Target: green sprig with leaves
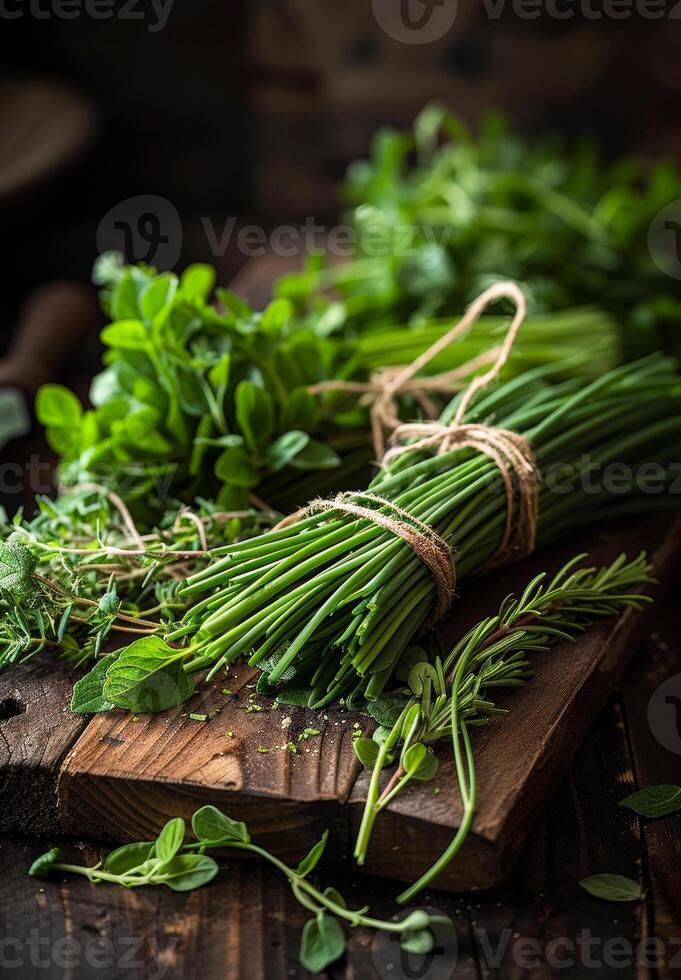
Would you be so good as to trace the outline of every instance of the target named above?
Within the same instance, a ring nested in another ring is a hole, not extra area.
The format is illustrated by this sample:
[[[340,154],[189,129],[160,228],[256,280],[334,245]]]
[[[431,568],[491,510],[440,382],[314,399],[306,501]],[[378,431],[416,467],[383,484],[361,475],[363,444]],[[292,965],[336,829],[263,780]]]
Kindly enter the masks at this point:
[[[299,954],[301,964],[313,973],[319,973],[344,953],[346,940],[342,925],[387,931],[398,935],[403,949],[427,953],[433,946],[432,926],[451,923],[447,916],[416,910],[399,922],[376,919],[368,915],[369,908],[351,909],[336,889],[330,886],[321,891],[309,879],[324,853],[328,838],[328,830],[294,870],[263,848],[252,842],[246,825],[229,817],[214,806],[208,805],[197,810],[192,817],[193,841],[185,842],[186,827],[183,818],[172,818],[163,828],[155,841],[126,844],[111,852],[104,861],[90,867],[61,862],[58,848],[53,848],[32,862],[29,874],[42,878],[55,871],[84,875],[93,883],[108,882],[131,888],[153,885],[164,885],[175,891],[193,890],[211,881],[219,871],[216,861],[204,852],[217,848],[228,848],[248,852],[270,863],[285,875],[298,902],[314,916],[304,926]]]
[[[407,902],[438,877],[463,846],[472,825],[476,803],[475,760],[469,729],[486,724],[495,716],[506,712],[497,707],[491,697],[496,689],[522,686],[533,674],[529,657],[562,641],[572,640],[597,620],[619,614],[624,608],[637,608],[650,598],[639,591],[652,581],[644,554],[630,562],[622,555],[608,565],[600,567],[578,567],[587,556],[581,554],[565,564],[553,578],[547,580],[545,572],[534,577],[519,597],[509,595],[502,603],[497,615],[486,618],[470,630],[446,657],[429,660],[424,654],[412,665],[402,703],[392,698],[389,711],[398,715],[392,725],[379,725],[372,738],[355,740],[354,749],[361,762],[372,769],[363,816],[353,854],[360,865],[365,861],[374,824],[382,810],[413,780],[431,780],[439,767],[431,746],[445,739],[452,744],[463,814],[456,836],[435,864],[399,896],[398,902]],[[380,781],[383,769],[397,759],[397,767],[381,792]],[[371,713],[385,716],[381,702],[368,708]]]

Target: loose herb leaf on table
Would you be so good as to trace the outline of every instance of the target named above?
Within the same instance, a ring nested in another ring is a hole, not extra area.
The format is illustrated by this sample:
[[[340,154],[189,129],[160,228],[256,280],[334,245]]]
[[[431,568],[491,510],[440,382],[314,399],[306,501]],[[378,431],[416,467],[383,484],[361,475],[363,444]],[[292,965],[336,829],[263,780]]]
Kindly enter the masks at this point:
[[[128,888],[162,884],[176,891],[189,891],[205,885],[215,877],[219,869],[215,860],[204,853],[208,849],[225,847],[249,852],[267,861],[285,875],[298,902],[314,914],[303,930],[300,951],[300,963],[311,972],[320,972],[342,955],[345,948],[345,936],[341,923],[351,928],[362,927],[387,931],[400,937],[405,949],[427,950],[432,947],[431,927],[451,923],[446,916],[415,910],[401,922],[377,920],[368,915],[368,907],[352,910],[334,888],[318,889],[307,877],[321,858],[328,839],[328,830],[297,868],[293,869],[251,841],[245,824],[233,820],[214,806],[208,805],[197,810],[192,817],[193,841],[185,841],[185,821],[174,817],[164,827],[154,842],[131,843],[118,848],[109,854],[105,861],[90,867],[61,862],[59,848],[53,848],[35,860],[28,873],[43,879],[52,871],[82,874],[93,883],[106,882],[118,884]]]
[[[681,785],[660,784],[644,788],[628,796],[619,802],[620,806],[630,809],[640,815],[650,818],[656,818],[663,817],[681,810]]]

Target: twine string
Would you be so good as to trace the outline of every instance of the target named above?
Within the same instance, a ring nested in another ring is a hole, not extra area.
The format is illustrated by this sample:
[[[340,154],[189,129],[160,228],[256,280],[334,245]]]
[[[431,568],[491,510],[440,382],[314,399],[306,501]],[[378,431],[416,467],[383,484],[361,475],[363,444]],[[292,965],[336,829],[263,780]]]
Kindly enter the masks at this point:
[[[496,551],[484,567],[489,568],[524,556],[534,551],[538,526],[539,480],[536,460],[528,440],[520,434],[497,426],[464,422],[464,417],[473,397],[498,377],[509,357],[526,314],[526,301],[518,285],[510,281],[495,283],[475,299],[461,319],[407,367],[386,369],[368,383],[346,382],[324,382],[309,390],[314,392],[337,390],[352,391],[373,396],[371,419],[375,447],[383,466],[406,452],[433,450],[437,456],[453,450],[471,448],[493,460],[502,480],[506,501],[506,511],[502,538]],[[403,539],[431,570],[437,591],[436,601],[428,625],[437,621],[451,604],[456,584],[456,568],[453,553],[446,541],[431,527],[388,500],[371,493],[346,493],[329,500],[318,499],[283,520],[277,527],[286,527],[315,512],[338,510],[380,525]],[[416,379],[417,373],[478,320],[486,307],[503,296],[515,304],[515,313],[501,345],[460,367],[429,378]],[[436,420],[402,424],[397,415],[396,396],[409,392],[416,398],[429,415],[434,407],[428,396],[429,392],[442,391],[474,370],[489,363],[488,370],[475,378],[465,387],[451,425]],[[356,501],[367,500],[389,510],[389,515]],[[393,431],[386,451],[384,432]]]

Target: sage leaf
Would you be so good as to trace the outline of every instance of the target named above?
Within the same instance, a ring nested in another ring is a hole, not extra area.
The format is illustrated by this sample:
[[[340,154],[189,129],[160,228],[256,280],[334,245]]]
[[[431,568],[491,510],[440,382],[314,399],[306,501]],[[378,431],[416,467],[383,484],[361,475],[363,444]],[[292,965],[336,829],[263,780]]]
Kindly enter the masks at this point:
[[[164,861],[169,861],[176,855],[183,843],[185,832],[185,821],[178,817],[168,821],[161,831],[154,845],[154,853],[156,857]]]
[[[580,885],[588,892],[596,897],[611,901],[623,902],[641,900],[642,893],[640,884],[622,875],[605,873],[589,876],[580,881]]]
[[[341,956],[345,949],[345,937],[342,929],[337,920],[320,912],[315,919],[308,920],[303,929],[299,954],[299,959],[302,966],[313,973],[320,973]]]
[[[161,873],[163,877],[162,882],[174,891],[180,892],[193,890],[211,881],[220,869],[214,859],[205,855],[189,854],[183,854],[175,857],[163,867]]]
[[[88,673],[75,683],[72,694],[70,709],[75,713],[98,713],[110,710],[114,707],[113,703],[103,697],[103,688],[108,669],[118,659],[118,653],[114,652],[100,659]]]
[[[182,703],[190,697],[194,690],[194,684],[184,671],[178,656],[178,651],[167,646],[159,637],[149,636],[134,642],[121,653],[116,661],[109,669],[103,687],[103,696],[116,706],[135,711],[154,713]]]
[[[619,802],[620,806],[630,809],[643,816],[650,818],[659,818],[681,810],[681,787],[673,784],[660,784],[645,788],[628,796]]]
[[[55,847],[44,853],[34,860],[29,869],[28,874],[35,877],[46,877],[54,863],[56,862],[60,854],[60,850]]]
[[[32,574],[36,564],[36,560],[30,551],[24,546],[16,542],[10,542],[0,545],[0,591],[14,597],[20,598],[29,594],[33,588]]]
[[[368,767],[374,765],[378,756],[379,748],[378,744],[372,738],[358,738],[353,740],[353,748],[356,755],[363,766]]]
[[[227,844],[231,841],[236,841],[249,844],[250,838],[245,823],[233,820],[213,805],[207,805],[194,812],[192,819],[192,829],[195,836],[201,843],[212,847]]]
[[[107,857],[103,866],[103,870],[110,873],[120,875],[127,873],[139,867],[149,859],[154,849],[154,842],[137,842],[124,845],[114,850]]]
[[[312,847],[310,851],[297,867],[297,872],[301,877],[305,877],[315,868],[322,856],[328,840],[329,835],[329,831],[325,830],[320,840]]]

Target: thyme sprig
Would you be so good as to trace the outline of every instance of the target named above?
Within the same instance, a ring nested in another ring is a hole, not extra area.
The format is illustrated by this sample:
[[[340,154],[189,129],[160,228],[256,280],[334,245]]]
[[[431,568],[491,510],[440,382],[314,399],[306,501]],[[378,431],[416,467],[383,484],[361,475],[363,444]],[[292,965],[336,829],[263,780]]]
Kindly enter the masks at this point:
[[[599,619],[619,614],[624,608],[636,608],[651,599],[638,590],[653,581],[644,553],[628,562],[624,554],[603,567],[578,567],[587,556],[580,554],[565,564],[550,581],[543,572],[530,581],[520,597],[509,595],[502,603],[497,614],[481,621],[463,636],[446,658],[416,662],[408,675],[408,697],[392,727],[379,726],[372,739],[360,739],[353,744],[360,761],[373,767],[362,820],[353,853],[360,865],[365,861],[374,824],[379,814],[413,779],[424,780],[434,778],[438,764],[430,746],[444,739],[451,739],[464,815],[453,841],[432,867],[398,897],[400,902],[408,901],[434,880],[460,850],[472,825],[476,801],[475,766],[469,728],[487,723],[494,715],[505,713],[491,698],[492,689],[522,686],[533,674],[529,656],[575,637]],[[384,767],[397,757],[398,765],[382,792],[378,786]]]
[[[157,631],[160,623],[170,624],[185,612],[188,604],[178,597],[178,585],[187,574],[210,562],[209,549],[230,540],[240,514],[220,513],[214,505],[201,501],[196,512],[178,504],[170,505],[160,526],[139,532],[123,500],[117,494],[95,485],[83,485],[53,499],[37,497],[37,514],[29,521],[20,514],[0,525],[0,667],[24,659],[45,648],[56,649],[77,663],[99,654],[109,633],[147,635]],[[252,518],[259,523],[267,517],[253,513]]]

